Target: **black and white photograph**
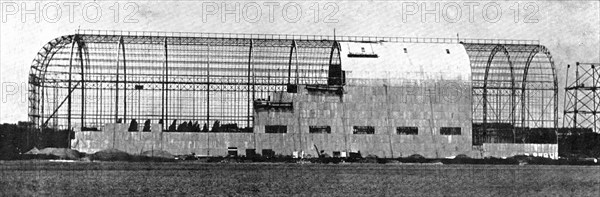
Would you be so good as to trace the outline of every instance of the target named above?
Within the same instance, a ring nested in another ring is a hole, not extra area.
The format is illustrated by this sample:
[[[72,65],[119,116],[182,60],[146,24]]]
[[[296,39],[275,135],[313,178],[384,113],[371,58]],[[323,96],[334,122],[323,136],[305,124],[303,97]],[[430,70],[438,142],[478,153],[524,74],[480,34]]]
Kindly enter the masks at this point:
[[[600,196],[600,8],[599,0],[552,1],[386,0],[295,0],[289,1],[211,0],[0,0],[0,196]]]

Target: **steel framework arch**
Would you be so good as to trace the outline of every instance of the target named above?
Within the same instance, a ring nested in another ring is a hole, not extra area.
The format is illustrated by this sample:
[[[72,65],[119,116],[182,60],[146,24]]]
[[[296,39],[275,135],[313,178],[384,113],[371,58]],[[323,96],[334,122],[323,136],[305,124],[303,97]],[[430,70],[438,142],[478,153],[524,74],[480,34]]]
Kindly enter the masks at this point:
[[[329,72],[329,67],[340,68],[339,50],[335,41],[297,38],[289,39],[266,39],[214,37],[191,37],[153,36],[141,34],[125,35],[111,35],[88,33],[83,33],[56,38],[43,47],[32,63],[29,79],[29,120],[40,128],[51,127],[63,129],[78,126],[83,129],[98,128],[108,122],[128,121],[132,119],[164,122],[176,120],[205,123],[209,125],[218,120],[223,124],[235,124],[243,128],[251,127],[253,119],[253,100],[270,100],[270,92],[285,91],[292,85],[304,84],[325,85],[339,82],[339,72]]]
[[[473,87],[473,123],[482,126],[485,132],[487,127],[505,128],[513,131],[513,137],[515,129],[542,128],[556,128],[558,124],[558,89],[554,63],[551,55],[547,48],[541,45],[503,44],[489,44],[463,43],[471,59]],[[517,141],[513,138],[512,142]]]
[[[435,38],[348,37],[245,34],[212,34],[140,32],[81,31],[76,34],[59,37],[51,41],[43,47],[33,60],[29,77],[29,119],[39,127],[71,128],[75,125],[83,127],[101,127],[106,123],[133,119],[159,121],[195,121],[208,124],[217,120],[250,128],[253,120],[252,109],[256,100],[269,100],[270,92],[287,91],[290,85],[343,85],[343,74],[337,41],[458,43],[457,39]],[[473,90],[473,123],[487,125],[506,124],[516,128],[557,127],[557,83],[554,63],[548,50],[537,42],[514,40],[462,39],[463,43],[471,61]]]

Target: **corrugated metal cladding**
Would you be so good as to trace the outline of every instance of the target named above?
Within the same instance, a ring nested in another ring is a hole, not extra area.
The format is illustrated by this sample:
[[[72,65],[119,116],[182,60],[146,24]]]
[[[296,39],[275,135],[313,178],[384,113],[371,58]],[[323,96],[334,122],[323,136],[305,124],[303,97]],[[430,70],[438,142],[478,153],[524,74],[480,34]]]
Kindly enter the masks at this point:
[[[421,43],[397,43],[381,42],[373,43],[351,42],[340,42],[340,49],[342,64],[342,68],[346,73],[346,78],[351,81],[353,79],[373,79],[406,80],[461,80],[467,82],[471,82],[471,70],[469,57],[463,45],[459,44]]]
[[[288,134],[299,138],[294,145],[289,145],[281,150],[289,152],[310,149],[312,145],[328,151],[343,151],[360,152],[364,155],[372,154],[381,157],[403,157],[418,154],[428,157],[452,157],[460,154],[471,155],[471,88],[470,61],[464,47],[458,44],[412,43],[388,43],[340,42],[339,46],[342,69],[345,74],[345,83],[342,94],[302,87],[298,93],[273,95],[273,98],[292,98],[285,100],[294,102],[293,112],[279,111],[259,111],[256,115],[257,133],[264,133],[261,129],[263,125],[288,125]],[[309,134],[309,126],[331,126],[331,134]],[[417,128],[411,133],[401,132],[406,128]],[[453,130],[453,133],[443,133],[445,129]]]

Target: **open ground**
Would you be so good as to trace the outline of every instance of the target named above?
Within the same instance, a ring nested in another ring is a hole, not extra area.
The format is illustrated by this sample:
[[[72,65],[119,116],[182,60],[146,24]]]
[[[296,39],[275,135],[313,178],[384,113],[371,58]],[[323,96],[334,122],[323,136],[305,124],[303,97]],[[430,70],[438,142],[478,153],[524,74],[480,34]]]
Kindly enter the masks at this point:
[[[594,166],[472,165],[389,164],[350,164],[236,163],[166,162],[162,163],[122,162],[73,162],[69,163],[41,161],[5,161],[0,164],[0,196],[48,196],[149,196],[183,195],[206,196],[288,196],[292,195],[309,196],[491,196],[600,196],[600,166]]]

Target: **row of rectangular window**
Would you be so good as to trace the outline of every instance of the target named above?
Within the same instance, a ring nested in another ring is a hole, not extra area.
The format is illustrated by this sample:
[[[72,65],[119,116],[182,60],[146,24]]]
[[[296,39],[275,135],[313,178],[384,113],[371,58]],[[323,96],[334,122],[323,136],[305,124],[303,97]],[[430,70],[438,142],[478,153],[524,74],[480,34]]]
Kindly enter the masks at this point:
[[[287,133],[287,125],[265,125],[265,133]],[[375,134],[375,128],[372,126],[353,126],[353,134]],[[418,127],[397,127],[395,132],[399,135],[418,135]],[[443,127],[439,129],[441,135],[461,135],[461,127]],[[309,133],[331,133],[331,126],[309,126]]]
[[[399,135],[418,135],[418,127],[397,127],[395,132]],[[353,129],[353,134],[374,134],[375,132],[374,127],[370,126],[354,126]],[[459,127],[443,127],[441,128],[440,129],[440,134],[443,135],[461,135],[461,128]]]

